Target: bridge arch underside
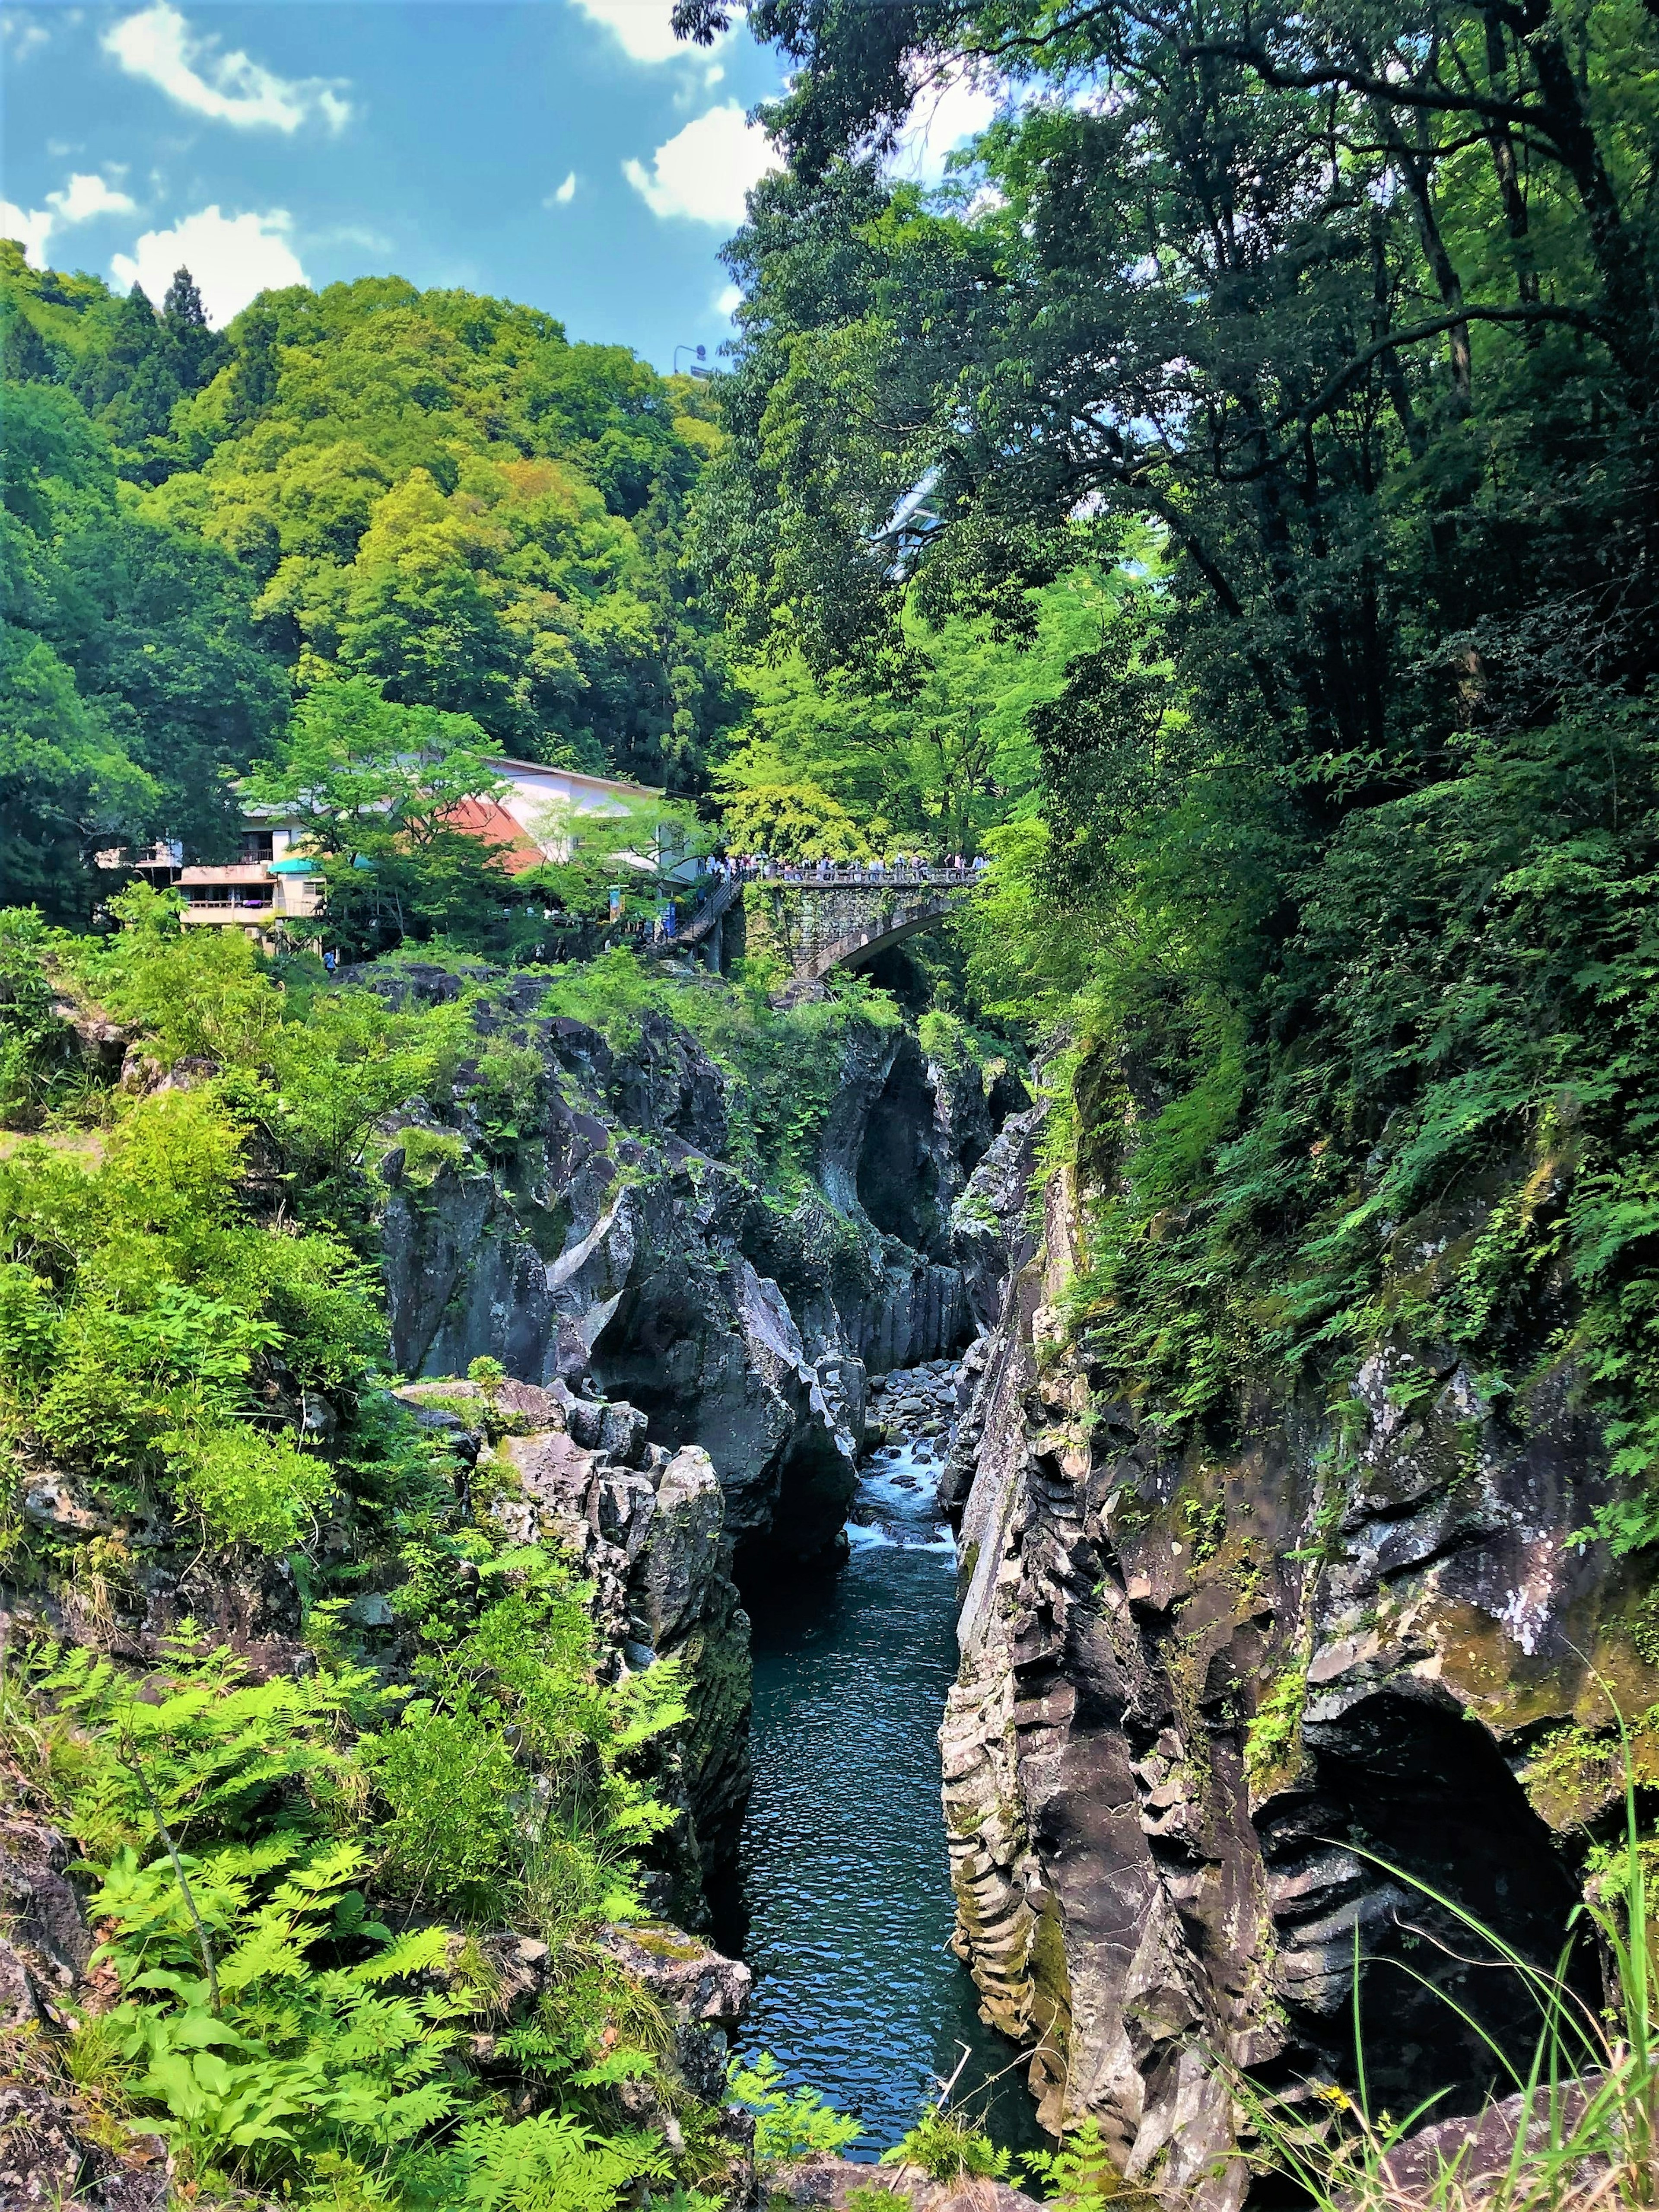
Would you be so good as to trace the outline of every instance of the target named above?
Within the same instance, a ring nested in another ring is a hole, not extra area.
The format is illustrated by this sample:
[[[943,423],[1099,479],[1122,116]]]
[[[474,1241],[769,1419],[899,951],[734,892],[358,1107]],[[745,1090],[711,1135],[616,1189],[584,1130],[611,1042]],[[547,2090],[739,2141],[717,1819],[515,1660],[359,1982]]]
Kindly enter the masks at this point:
[[[864,932],[850,933],[815,952],[801,969],[802,980],[820,981],[836,967],[858,968],[869,964],[888,949],[927,929],[937,926],[949,910],[943,901],[925,910]]]

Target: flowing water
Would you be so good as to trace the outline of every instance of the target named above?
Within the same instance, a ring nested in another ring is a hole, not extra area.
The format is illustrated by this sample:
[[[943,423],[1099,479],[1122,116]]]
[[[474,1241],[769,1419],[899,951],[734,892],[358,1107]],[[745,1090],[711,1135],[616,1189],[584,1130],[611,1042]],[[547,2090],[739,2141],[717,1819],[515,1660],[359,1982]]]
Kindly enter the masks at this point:
[[[919,2106],[968,2054],[954,2093],[987,2112],[996,2139],[1019,2149],[1040,2145],[1017,2048],[981,2024],[971,1978],[946,1947],[952,1923],[935,1734],[957,1667],[954,1546],[933,1502],[937,1465],[908,1442],[878,1453],[866,1469],[848,1529],[852,1556],[839,1576],[748,1597],[754,1624],[754,1790],[743,1835],[741,1876],[748,1928],[743,1952],[756,1974],[755,1995],[741,2034],[744,2051],[770,2051],[793,2081],[817,2087],[837,2108],[862,2118],[866,2133],[846,2154],[873,2160],[915,2121]]]

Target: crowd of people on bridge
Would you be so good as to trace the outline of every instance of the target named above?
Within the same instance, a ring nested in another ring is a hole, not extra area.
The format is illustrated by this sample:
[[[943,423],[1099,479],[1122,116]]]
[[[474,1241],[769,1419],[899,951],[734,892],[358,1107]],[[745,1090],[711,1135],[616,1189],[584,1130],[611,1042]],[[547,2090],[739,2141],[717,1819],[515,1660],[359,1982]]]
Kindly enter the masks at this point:
[[[858,861],[823,856],[812,860],[787,860],[758,851],[717,856],[708,863],[708,872],[719,878],[733,878],[742,881],[775,880],[805,883],[820,882],[874,884],[918,880],[975,881],[989,864],[986,857],[952,854],[939,860],[914,851]]]

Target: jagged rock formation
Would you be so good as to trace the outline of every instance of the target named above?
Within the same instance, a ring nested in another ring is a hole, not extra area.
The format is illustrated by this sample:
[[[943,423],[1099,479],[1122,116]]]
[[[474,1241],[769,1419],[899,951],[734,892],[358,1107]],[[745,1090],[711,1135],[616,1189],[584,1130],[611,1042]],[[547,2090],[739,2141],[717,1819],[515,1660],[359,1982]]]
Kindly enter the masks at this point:
[[[1577,1823],[1617,1791],[1618,1765],[1586,1730],[1609,1720],[1597,1670],[1632,1716],[1659,1690],[1627,1635],[1640,1589],[1599,1547],[1573,1540],[1607,1490],[1598,1439],[1559,1373],[1534,1389],[1525,1434],[1507,1423],[1450,1349],[1399,1337],[1377,1345],[1340,1425],[1310,1391],[1250,1390],[1231,1451],[1166,1447],[1149,1417],[1092,1400],[1085,1365],[1065,1346],[1054,1306],[1071,1270],[1077,1194],[1064,1175],[1048,1182],[1041,1238],[1024,1234],[1022,1174],[1036,1164],[1029,1125],[969,1195],[983,1248],[1006,1261],[1006,1288],[948,1478],[962,1529],[962,1669],[940,1735],[958,1936],[991,2020],[1034,2048],[1030,2075],[1045,2122],[1095,2112],[1129,2178],[1171,2202],[1231,2209],[1244,2194],[1228,2066],[1273,2084],[1352,2075],[1351,1980],[1355,1931],[1370,1964],[1362,1985],[1371,2094],[1395,2112],[1449,2087],[1437,2113],[1479,2105],[1491,2061],[1416,1972],[1528,2049],[1536,2028],[1533,2008],[1413,1881],[1455,1897],[1526,1957],[1553,1964],[1577,1897]]]
[[[586,1399],[559,1380],[549,1389],[510,1380],[491,1388],[447,1376],[396,1391],[422,1427],[447,1447],[461,1504],[483,1507],[514,1541],[544,1540],[572,1561],[593,1589],[592,1608],[606,1675],[665,1656],[681,1662],[690,1717],[665,1741],[657,1788],[684,1816],[661,1846],[658,1902],[684,1917],[702,1919],[704,1870],[730,1853],[748,1792],[749,1627],[732,1574],[725,1492],[706,1451],[649,1441],[647,1416],[624,1401]],[[42,1470],[25,1487],[23,1508],[29,1524],[76,1544],[75,1571],[36,1577],[29,1588],[0,1588],[0,1642],[48,1634],[142,1666],[164,1660],[167,1639],[185,1626],[234,1649],[254,1680],[308,1668],[299,1592],[289,1562],[204,1548],[197,1525],[112,1511],[64,1476]],[[359,1561],[369,1580],[347,1611],[347,1623],[386,1664],[410,1657],[390,1595],[403,1574],[395,1556],[364,1555],[361,1532],[343,1508],[324,1522],[317,1542],[325,1562]],[[90,1536],[105,1539],[95,1561],[80,1549]]]
[[[871,2166],[825,2156],[776,2170],[768,2177],[768,2205],[801,2209],[799,2212],[843,2212],[849,2202],[875,2188],[891,2193],[894,2212],[1037,2212],[1036,2200],[1007,2183],[969,2178],[951,2183],[936,2183],[908,2170],[896,2173],[884,2169],[873,2181]]]
[[[559,1381],[548,1389],[511,1381],[489,1388],[448,1378],[410,1385],[397,1394],[454,1454],[459,1482],[474,1493],[474,1503],[515,1543],[543,1541],[569,1559],[593,1589],[592,1609],[609,1677],[667,1658],[681,1664],[690,1719],[674,1732],[653,1780],[659,1795],[684,1811],[669,1841],[657,1902],[681,1917],[702,1921],[703,1872],[732,1850],[749,1790],[750,1627],[731,1576],[722,1491],[708,1454],[696,1445],[669,1449],[647,1441],[646,1417],[627,1402],[584,1401]]]
[[[191,1622],[199,1632],[234,1648],[254,1678],[265,1678],[305,1662],[300,1595],[288,1559],[240,1556],[232,1563],[204,1549],[195,1525],[180,1528],[154,1513],[116,1508],[61,1471],[43,1468],[33,1469],[22,1488],[22,1517],[29,1529],[74,1546],[72,1572],[28,1571],[27,1582],[0,1581],[0,1633],[46,1634],[137,1663],[153,1663],[168,1638]]]
[[[750,1969],[664,1921],[637,1921],[608,1927],[599,1942],[634,1984],[653,1996],[670,2025],[672,2040],[667,2059],[676,2081],[696,2098],[718,2106],[724,2097],[730,2033],[737,2028],[748,2002],[752,1979]]]
[[[385,1268],[395,1357],[410,1374],[460,1373],[482,1353],[535,1383],[582,1380],[641,1407],[670,1448],[696,1443],[708,1451],[726,1494],[726,1526],[740,1557],[770,1550],[803,1562],[828,1553],[840,1540],[866,1412],[866,1375],[955,1349],[970,1329],[963,1279],[950,1248],[951,1209],[1023,1091],[1007,1077],[988,1092],[977,1071],[930,1064],[907,1029],[867,1025],[852,1030],[815,1164],[817,1189],[784,1213],[731,1160],[725,1079],[693,1036],[658,1013],[643,1017],[635,1046],[620,1054],[586,1024],[540,1012],[543,982],[521,976],[498,983],[492,1006],[479,1009],[480,1042],[499,1035],[534,1053],[538,1071],[509,1146],[492,1141],[461,1071],[454,1107],[441,1116],[417,1100],[395,1115],[385,1160]],[[456,996],[467,978],[406,966],[392,975],[363,974],[379,989],[435,1000]]]

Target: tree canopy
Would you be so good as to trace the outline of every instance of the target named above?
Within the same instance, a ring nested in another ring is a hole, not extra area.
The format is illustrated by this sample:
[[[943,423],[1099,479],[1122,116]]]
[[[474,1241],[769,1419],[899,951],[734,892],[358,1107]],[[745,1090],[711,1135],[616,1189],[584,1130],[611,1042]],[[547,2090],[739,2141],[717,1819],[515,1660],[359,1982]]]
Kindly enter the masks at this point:
[[[229,554],[124,496],[106,442],[71,392],[41,382],[9,387],[0,428],[6,623],[0,665],[0,886],[8,904],[37,903],[60,920],[84,913],[90,891],[89,854],[97,845],[166,835],[186,840],[203,858],[223,858],[235,823],[228,781],[273,739],[289,708],[288,672],[259,643],[245,580]]]
[[[979,990],[1008,1018],[1059,1022],[1071,1042],[1054,1079],[1097,1206],[1075,1304],[1097,1381],[1181,1421],[1225,1421],[1251,1371],[1356,1358],[1390,1316],[1465,1347],[1516,1392],[1540,1355],[1540,1312],[1597,1394],[1624,1473],[1653,1478],[1659,1272],[1651,1196],[1655,749],[1655,183],[1659,23],[1633,0],[1316,0],[1312,7],[1095,0],[760,0],[749,21],[791,64],[790,90],[770,115],[790,164],[757,188],[728,258],[745,292],[720,450],[697,493],[700,558],[750,653],[801,656],[817,684],[915,690],[921,630],[959,621],[1029,639],[1054,580],[1086,562],[1118,576],[1110,618],[1025,720],[1036,762],[1031,802],[991,836],[997,865],[970,929]],[[967,73],[1000,89],[1001,115],[940,191],[892,181],[881,161],[920,96]],[[1466,1202],[1493,1227],[1404,1308],[1378,1304],[1399,1224]],[[718,0],[681,0],[682,31],[707,39],[725,18]],[[1613,1512],[1621,1542],[1659,1533],[1647,1505]]]
[[[229,623],[251,656],[246,671],[222,672],[224,764],[240,769],[268,740],[273,709],[241,697],[251,684],[265,701],[328,678],[371,678],[393,703],[473,717],[493,750],[700,791],[710,749],[737,712],[717,617],[698,607],[680,552],[686,498],[720,440],[707,396],[686,380],[665,380],[623,348],[570,344],[552,317],[463,292],[422,293],[395,277],[262,295],[222,334],[209,330],[190,274],[179,271],[159,313],[140,289],[120,300],[94,279],[32,270],[9,246],[0,274],[9,421],[19,424],[13,509],[34,533],[86,501],[94,478],[122,550],[93,562],[102,600],[99,690],[144,690],[141,628],[152,632],[170,578],[222,637]],[[161,781],[149,817],[200,843],[216,780],[193,764],[177,778],[117,730],[116,752]],[[119,806],[104,775],[108,827],[136,818],[136,785]],[[43,588],[57,607],[74,596],[63,579]],[[200,647],[191,648],[194,677],[209,680]]]

